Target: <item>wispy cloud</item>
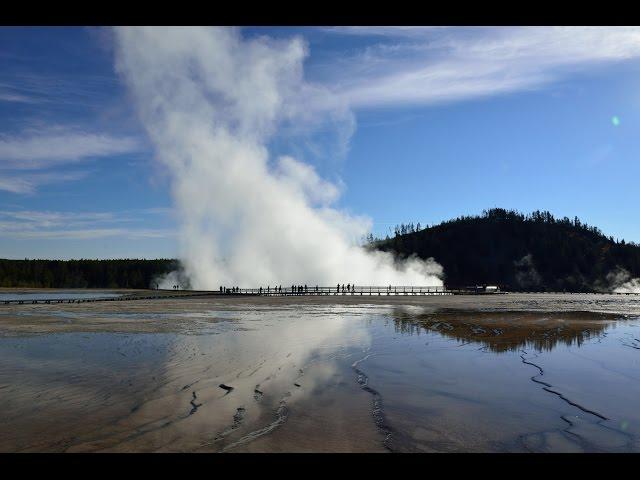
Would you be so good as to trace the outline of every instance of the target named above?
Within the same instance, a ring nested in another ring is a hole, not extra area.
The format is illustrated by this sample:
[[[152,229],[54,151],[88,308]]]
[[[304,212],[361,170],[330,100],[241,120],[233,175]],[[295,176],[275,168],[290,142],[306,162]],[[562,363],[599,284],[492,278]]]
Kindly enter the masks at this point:
[[[3,102],[27,103],[35,103],[36,101],[32,98],[28,96],[20,94],[13,93],[0,91],[0,101]]]
[[[7,177],[0,177],[0,190],[7,191],[7,192],[23,194],[32,193],[34,190],[34,185],[25,178]]]
[[[0,167],[16,169],[41,169],[65,163],[74,163],[85,159],[103,157],[134,152],[140,150],[140,143],[133,137],[118,137],[107,134],[78,131],[66,128],[60,129],[49,129],[42,131],[31,131],[18,135],[6,135],[0,136]]]
[[[71,106],[86,106],[93,107],[100,103],[108,102],[118,87],[116,76],[110,76],[83,74],[48,74],[1,72],[0,77],[0,100],[11,101],[19,101],[37,104],[51,104]]]
[[[176,235],[174,231],[158,229],[140,229],[107,228],[103,229],[71,229],[51,231],[32,231],[14,232],[13,238],[32,239],[67,240],[88,240],[101,238],[116,237],[135,240],[137,239],[164,238]]]
[[[168,210],[161,208],[151,208],[149,209],[139,209],[121,212],[61,212],[57,211],[7,210],[0,211],[0,237],[9,238],[28,239],[71,240],[84,240],[113,237],[132,239],[159,238],[174,236],[175,231],[167,229],[139,228],[130,226],[147,214],[155,215]]]
[[[324,30],[332,34],[370,36],[372,41],[365,47],[326,67],[330,72],[323,72],[334,90],[355,108],[396,105],[441,103],[540,88],[586,69],[615,62],[640,58],[640,27],[532,27],[504,28],[343,27]]]
[[[335,27],[322,27],[321,30],[330,33],[359,36],[370,36],[399,37],[409,37],[422,36],[426,32],[451,27],[433,26],[339,26]]]
[[[52,227],[64,225],[76,225],[89,222],[98,222],[113,221],[117,219],[116,215],[111,212],[81,212],[77,213],[73,212],[41,211],[25,210],[1,210],[0,217],[8,218],[20,223],[15,224],[21,229],[26,228],[37,228]]]
[[[85,177],[89,173],[85,171],[64,172],[66,173],[50,172],[21,174],[12,173],[8,175],[3,173],[0,177],[0,190],[18,194],[32,194],[36,192],[37,188],[43,185],[79,180]]]

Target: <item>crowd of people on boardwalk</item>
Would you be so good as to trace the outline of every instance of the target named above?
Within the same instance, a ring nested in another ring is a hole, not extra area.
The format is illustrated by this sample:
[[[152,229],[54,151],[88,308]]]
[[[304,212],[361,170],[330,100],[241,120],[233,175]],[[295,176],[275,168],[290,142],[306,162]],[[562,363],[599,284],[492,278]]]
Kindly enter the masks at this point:
[[[220,286],[220,293],[230,294],[233,293],[240,293],[240,288],[238,287],[226,287]]]
[[[270,285],[265,288],[261,286],[257,290],[253,289],[240,289],[240,287],[228,287],[220,286],[219,289],[220,293],[229,294],[245,293],[274,294],[281,294],[284,292],[286,294],[298,294],[319,293],[326,292],[327,288],[323,289],[317,285],[314,287],[310,287],[306,285],[293,285],[289,288],[286,287],[283,289],[282,285],[271,287]],[[355,285],[350,284],[344,285],[337,284],[335,292],[338,293],[355,293]]]
[[[383,293],[385,289],[387,294],[398,294],[400,288],[400,293],[407,293],[409,288],[412,294],[414,291],[414,287],[400,287],[390,285],[387,287],[360,287],[357,292],[355,284],[337,284],[335,288],[331,287],[318,287],[320,286],[310,287],[306,285],[293,285],[283,288],[282,285],[272,287],[269,285],[265,287],[241,289],[240,287],[228,287],[220,286],[220,293],[227,294],[248,294],[271,295],[302,295],[307,294],[316,295],[329,294],[333,293],[338,294],[354,294],[358,293],[362,294]],[[436,293],[438,287],[430,287],[426,289],[427,294],[430,288],[435,288]],[[417,287],[421,294],[424,287]],[[179,286],[174,286],[174,290],[180,288]]]
[[[355,291],[355,283],[354,285],[350,284],[347,284],[346,289],[346,293],[354,293]],[[342,287],[339,285],[341,284],[337,284],[336,291],[338,294],[340,291],[341,287],[342,288],[342,293],[345,293],[345,286],[346,285],[342,284]]]
[[[414,293],[414,288],[416,288],[415,293],[429,293],[429,289],[433,288],[432,293],[438,293],[438,287],[399,287],[390,285],[387,287],[360,287],[356,292],[356,285],[350,284],[337,284],[335,288],[331,287],[310,287],[307,285],[291,285],[291,287],[273,286],[268,285],[267,287],[251,288],[230,287],[220,286],[218,291],[222,294],[285,295],[307,295],[350,294],[385,294],[384,289],[388,295],[402,293]],[[173,289],[177,290],[184,287],[174,284]],[[440,287],[440,291],[444,291],[444,287]]]
[[[257,289],[241,289],[238,287],[228,287],[220,286],[220,293],[229,294],[246,293],[271,294],[283,294],[283,289],[282,285],[271,287],[270,285],[265,288],[261,286]],[[323,289],[317,285],[314,287],[310,287],[306,285],[291,285],[291,288],[284,287],[284,294],[293,294],[298,295],[312,293],[318,294],[319,293],[327,292],[327,288]],[[335,293],[356,293],[355,284],[349,284],[338,284],[337,283]]]

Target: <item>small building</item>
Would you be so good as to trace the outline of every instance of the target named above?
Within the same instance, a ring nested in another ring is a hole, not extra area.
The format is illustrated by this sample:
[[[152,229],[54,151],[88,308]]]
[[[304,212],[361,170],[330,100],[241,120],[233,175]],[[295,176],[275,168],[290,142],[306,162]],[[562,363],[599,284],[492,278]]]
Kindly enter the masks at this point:
[[[500,288],[498,286],[492,285],[476,285],[475,288],[475,292],[478,293],[496,293],[500,292]]]

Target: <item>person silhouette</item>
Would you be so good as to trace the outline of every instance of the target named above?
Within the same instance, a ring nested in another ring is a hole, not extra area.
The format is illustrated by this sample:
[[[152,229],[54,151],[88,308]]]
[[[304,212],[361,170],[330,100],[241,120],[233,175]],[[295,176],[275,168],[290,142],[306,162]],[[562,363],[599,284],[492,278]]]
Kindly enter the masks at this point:
[[[347,285],[347,292],[351,291],[350,290],[350,286],[352,285],[348,284]]]
[[[308,291],[307,285],[305,284],[304,288],[304,292],[307,293]]]
[[[339,293],[340,288],[340,284],[338,284],[337,287],[336,292]]]

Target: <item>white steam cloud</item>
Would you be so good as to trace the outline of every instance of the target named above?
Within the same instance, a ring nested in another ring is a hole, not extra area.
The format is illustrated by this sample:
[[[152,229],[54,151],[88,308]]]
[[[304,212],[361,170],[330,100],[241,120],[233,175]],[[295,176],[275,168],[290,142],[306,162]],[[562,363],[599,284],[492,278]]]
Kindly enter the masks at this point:
[[[322,179],[311,166],[290,157],[270,160],[267,144],[280,126],[298,132],[327,123],[342,125],[338,135],[351,136],[353,117],[328,91],[304,81],[303,69],[306,47],[300,39],[277,41],[264,37],[246,39],[234,28],[116,28],[117,67],[127,83],[138,108],[141,120],[156,148],[157,157],[171,171],[174,197],[181,221],[181,259],[192,287],[199,289],[217,289],[219,285],[249,286],[300,283],[332,285],[336,283],[428,285],[441,285],[442,267],[434,262],[414,259],[398,262],[388,253],[368,251],[356,245],[356,240],[369,231],[370,223],[366,218],[354,217],[331,207],[340,194],[340,188]]]
[[[640,293],[640,278],[632,278],[631,273],[622,267],[618,267],[613,271],[609,272],[606,277],[610,290],[614,293]]]

